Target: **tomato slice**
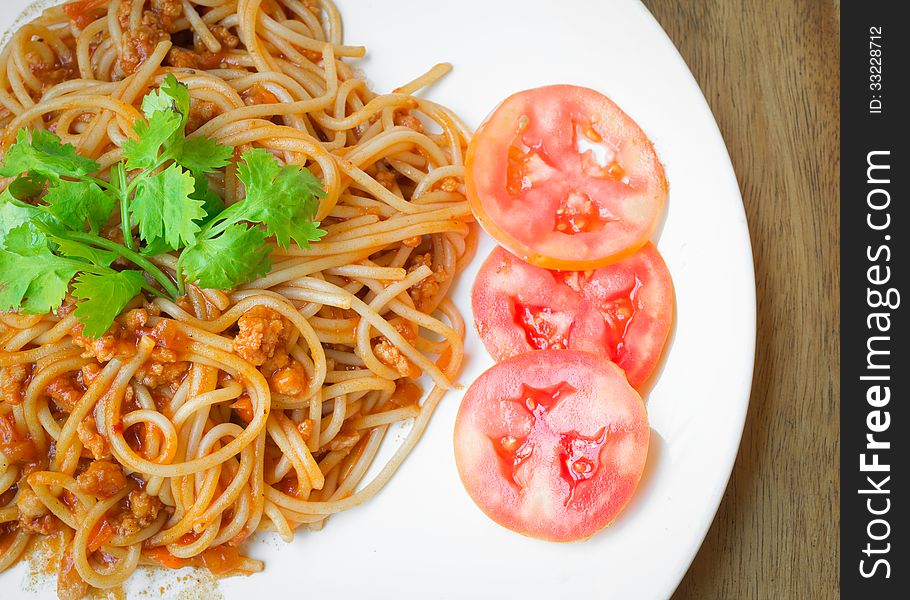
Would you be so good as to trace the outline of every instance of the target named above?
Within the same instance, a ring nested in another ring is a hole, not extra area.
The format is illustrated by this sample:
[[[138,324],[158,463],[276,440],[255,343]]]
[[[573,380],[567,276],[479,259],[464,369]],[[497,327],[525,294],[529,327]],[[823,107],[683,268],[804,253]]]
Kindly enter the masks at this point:
[[[516,93],[500,104],[475,133],[466,156],[466,188],[473,212],[485,230],[504,247],[534,265],[554,269],[588,270],[604,266],[634,252],[648,240],[667,198],[667,185],[663,168],[652,145],[638,125],[608,98],[591,89],[566,85],[554,85]]]
[[[457,467],[466,490],[476,504],[494,521],[516,532],[545,540],[570,541],[587,538],[612,522],[628,503],[638,484],[646,462],[650,431],[644,405],[638,393],[629,386],[621,370],[603,356],[572,350],[543,350],[525,353],[499,363],[480,376],[465,394],[455,424],[455,450]]]
[[[472,303],[476,327],[488,352],[497,360],[536,349],[578,349],[604,354],[624,370],[631,386],[638,388],[650,378],[658,363],[670,331],[674,304],[671,278],[666,266],[655,246],[649,242],[637,252],[619,262],[594,271],[551,271],[528,264],[501,248],[493,251],[480,269],[472,293]]]

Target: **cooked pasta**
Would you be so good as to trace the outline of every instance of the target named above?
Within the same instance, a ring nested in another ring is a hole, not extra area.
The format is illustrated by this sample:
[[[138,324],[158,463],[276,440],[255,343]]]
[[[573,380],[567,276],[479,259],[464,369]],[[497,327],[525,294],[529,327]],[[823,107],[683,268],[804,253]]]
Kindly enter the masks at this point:
[[[58,582],[60,598],[81,597],[88,588],[118,587],[139,565],[203,566],[220,575],[262,571],[263,563],[243,556],[243,543],[256,531],[274,531],[288,541],[297,529],[320,529],[328,516],[364,502],[383,487],[415,445],[438,402],[452,386],[462,361],[463,321],[447,295],[454,277],[471,257],[476,238],[463,188],[463,155],[471,132],[449,109],[414,94],[448,72],[444,64],[388,94],[375,94],[348,60],[362,57],[365,48],[343,44],[339,11],[327,0],[84,0],[50,8],[14,32],[0,54],[0,124],[4,151],[22,129],[50,131],[101,166],[97,178],[107,180],[141,114],[141,99],[170,73],[188,87],[192,99],[186,130],[188,138],[203,136],[235,149],[234,160],[207,181],[228,206],[245,197],[237,173],[237,156],[252,147],[269,150],[281,163],[309,168],[325,187],[316,217],[327,234],[309,247],[272,245],[270,271],[232,290],[203,289],[187,282],[184,294],[175,300],[147,293],[136,296],[102,337],[85,336],[71,297],[49,314],[0,313],[0,571],[16,563],[36,536],[59,535],[64,539]],[[364,480],[390,425],[414,419],[406,439],[371,481]],[[150,260],[173,281],[180,276],[175,253],[161,253]],[[114,240],[123,229],[116,213],[102,234]]]

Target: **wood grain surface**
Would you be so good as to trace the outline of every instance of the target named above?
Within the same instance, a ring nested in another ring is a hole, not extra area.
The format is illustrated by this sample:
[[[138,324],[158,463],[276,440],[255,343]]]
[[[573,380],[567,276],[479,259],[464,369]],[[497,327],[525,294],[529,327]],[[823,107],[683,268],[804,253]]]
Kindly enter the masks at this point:
[[[745,203],[755,260],[758,308],[758,339],[754,381],[745,431],[733,475],[714,522],[697,557],[673,599],[824,599],[838,596],[839,312],[839,3],[835,0],[644,0],[679,49],[709,101],[730,153]]]

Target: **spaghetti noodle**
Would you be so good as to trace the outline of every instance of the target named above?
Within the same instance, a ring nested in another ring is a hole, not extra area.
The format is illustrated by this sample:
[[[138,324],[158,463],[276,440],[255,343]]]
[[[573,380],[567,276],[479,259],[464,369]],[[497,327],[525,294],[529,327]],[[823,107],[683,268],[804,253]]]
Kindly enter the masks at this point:
[[[328,516],[366,501],[386,483],[414,445],[461,366],[464,323],[446,295],[455,275],[471,257],[475,240],[463,187],[463,154],[471,132],[449,109],[413,94],[447,72],[444,64],[389,94],[376,95],[344,59],[363,56],[364,48],[343,44],[340,14],[328,0],[83,0],[50,8],[14,33],[0,54],[0,120],[3,148],[9,147],[20,128],[47,129],[101,165],[100,179],[120,160],[142,97],[170,72],[191,91],[188,136],[205,136],[236,149],[265,148],[285,163],[303,165],[318,175],[326,189],[317,216],[328,234],[308,249],[273,247],[271,272],[235,290],[222,291],[192,287],[176,301],[144,295],[134,299],[107,333],[96,340],[82,335],[71,298],[53,315],[0,314],[0,571],[17,562],[33,537],[53,534],[64,536],[57,592],[63,598],[81,597],[89,587],[110,588],[122,584],[139,565],[205,566],[218,574],[253,573],[264,567],[236,550],[255,531],[276,531],[287,541],[298,528],[319,529]],[[371,482],[363,481],[390,424],[415,419],[406,439]],[[208,183],[229,204],[244,197],[233,163]],[[173,278],[177,257],[165,254],[152,259]],[[424,395],[417,380],[423,375],[433,387]]]

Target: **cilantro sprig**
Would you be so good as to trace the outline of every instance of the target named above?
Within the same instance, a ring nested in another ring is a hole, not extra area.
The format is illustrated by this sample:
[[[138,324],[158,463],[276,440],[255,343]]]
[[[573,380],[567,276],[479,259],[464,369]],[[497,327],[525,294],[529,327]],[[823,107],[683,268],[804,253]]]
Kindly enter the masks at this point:
[[[308,170],[296,165],[282,165],[265,149],[250,149],[240,155],[236,175],[245,187],[245,198],[226,208],[222,199],[210,188],[207,177],[229,165],[235,150],[202,136],[187,137],[185,131],[191,104],[189,89],[171,74],[141,102],[145,119],[135,122],[132,138],[122,144],[122,160],[111,166],[105,178],[98,165],[48,130],[21,130],[0,166],[0,176],[14,178],[0,195],[0,309],[39,314],[58,309],[68,293],[79,300],[75,313],[86,335],[97,337],[105,333],[118,315],[140,292],[175,299],[183,294],[187,281],[206,288],[229,289],[269,272],[270,237],[283,249],[294,243],[305,248],[325,234],[313,220],[324,192],[320,181]],[[164,271],[153,257],[167,253],[177,254],[176,272]]]

